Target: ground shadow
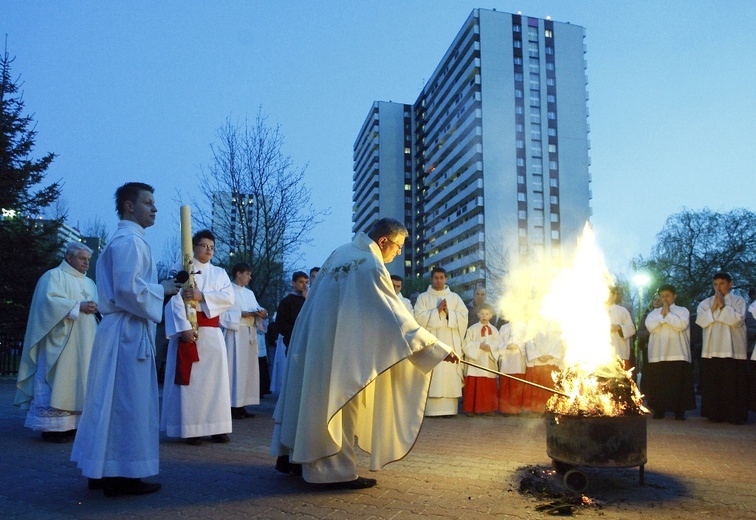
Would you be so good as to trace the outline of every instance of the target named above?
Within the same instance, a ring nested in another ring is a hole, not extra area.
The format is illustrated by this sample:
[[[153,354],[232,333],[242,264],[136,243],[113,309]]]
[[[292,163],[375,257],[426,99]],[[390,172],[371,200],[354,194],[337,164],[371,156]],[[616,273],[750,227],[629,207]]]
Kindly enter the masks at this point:
[[[557,471],[551,466],[527,466],[518,469],[514,477],[520,493],[531,496],[543,504],[536,509],[553,514],[571,514],[583,507],[600,507],[622,503],[638,505],[670,501],[689,495],[690,490],[686,484],[677,478],[667,474],[644,470],[644,485],[640,484],[640,471],[639,467],[629,468],[604,468],[580,466],[573,468],[582,474],[577,482],[565,482],[565,476],[570,477],[567,473]]]

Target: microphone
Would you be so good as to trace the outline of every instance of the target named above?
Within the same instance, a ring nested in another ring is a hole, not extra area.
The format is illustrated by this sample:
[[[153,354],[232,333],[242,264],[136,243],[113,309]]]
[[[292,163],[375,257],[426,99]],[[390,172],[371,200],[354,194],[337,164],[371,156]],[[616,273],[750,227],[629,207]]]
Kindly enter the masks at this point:
[[[166,279],[173,279],[176,283],[180,283],[182,284],[186,282],[189,278],[189,274],[187,271],[183,270],[180,271],[176,269],[171,269],[168,273]]]

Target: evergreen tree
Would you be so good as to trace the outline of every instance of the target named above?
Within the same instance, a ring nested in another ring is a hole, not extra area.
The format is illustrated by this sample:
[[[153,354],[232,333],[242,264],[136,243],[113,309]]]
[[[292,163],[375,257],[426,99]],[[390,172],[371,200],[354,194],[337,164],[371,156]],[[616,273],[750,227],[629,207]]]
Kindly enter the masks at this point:
[[[23,331],[34,289],[39,278],[44,272],[58,263],[57,255],[60,245],[57,234],[60,221],[40,221],[42,210],[55,202],[60,195],[61,187],[59,181],[41,187],[47,169],[56,155],[50,152],[39,159],[32,158],[36,135],[32,117],[23,114],[24,102],[19,91],[19,82],[11,77],[11,65],[14,60],[10,58],[6,48],[0,61],[0,206],[2,212],[0,219],[0,264],[4,266],[0,273],[0,326],[7,332]]]

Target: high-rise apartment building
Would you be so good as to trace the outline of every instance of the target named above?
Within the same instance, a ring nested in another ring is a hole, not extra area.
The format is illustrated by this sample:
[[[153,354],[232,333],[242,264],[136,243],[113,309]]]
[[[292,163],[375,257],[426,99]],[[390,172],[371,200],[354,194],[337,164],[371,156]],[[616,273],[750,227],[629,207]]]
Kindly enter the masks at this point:
[[[584,29],[577,25],[475,8],[463,26],[407,115],[408,105],[375,102],[354,146],[354,231],[365,229],[373,219],[388,216],[403,218],[410,232],[403,258],[389,265],[389,269],[405,276],[422,277],[435,265],[446,268],[456,291],[468,297],[479,284],[496,293],[497,277],[511,265],[545,255],[559,259],[564,249],[572,248],[590,214],[589,149]]]

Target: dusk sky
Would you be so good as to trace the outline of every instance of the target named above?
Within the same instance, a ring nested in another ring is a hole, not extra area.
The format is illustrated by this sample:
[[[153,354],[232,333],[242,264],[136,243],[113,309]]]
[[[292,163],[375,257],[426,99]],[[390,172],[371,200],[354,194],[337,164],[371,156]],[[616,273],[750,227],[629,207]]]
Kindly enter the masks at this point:
[[[639,254],[647,256],[667,217],[683,208],[723,211],[738,207],[754,210],[756,195],[753,154],[756,131],[755,1],[502,1],[472,2],[459,0],[409,1],[182,1],[60,2],[0,0],[0,35],[6,36],[15,78],[20,76],[27,114],[33,114],[38,130],[36,157],[50,151],[59,155],[48,172],[48,180],[61,180],[71,226],[82,225],[96,217],[115,230],[113,191],[126,181],[139,180],[155,185],[159,221],[147,232],[157,261],[163,258],[171,236],[178,236],[177,188],[186,200],[198,194],[197,175],[213,161],[210,146],[225,119],[253,121],[260,106],[285,137],[284,151],[298,168],[307,165],[306,181],[314,208],[332,212],[313,232],[314,245],[302,248],[303,260],[289,269],[319,265],[334,248],[351,239],[352,145],[374,99],[412,104],[473,8],[480,7],[576,24],[586,28],[593,225],[611,270],[631,275],[628,263]]]

